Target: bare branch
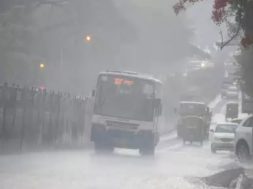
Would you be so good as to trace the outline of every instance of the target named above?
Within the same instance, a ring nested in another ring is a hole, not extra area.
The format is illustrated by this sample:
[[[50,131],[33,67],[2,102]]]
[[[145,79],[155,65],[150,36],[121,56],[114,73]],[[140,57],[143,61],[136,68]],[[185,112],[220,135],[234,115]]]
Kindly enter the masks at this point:
[[[223,44],[224,43],[223,38],[223,34],[221,30],[220,29],[221,40],[221,44]]]
[[[242,17],[241,19],[242,14],[241,10],[239,10],[238,15],[239,21],[238,22],[238,26],[236,32],[234,34],[230,39],[225,42],[224,43],[222,38],[222,44],[220,46],[221,50],[230,43],[239,35],[241,28]],[[242,5],[242,2],[241,3]]]
[[[239,34],[241,29],[241,25],[239,24],[238,23],[238,27],[236,32],[230,39],[225,42],[223,42],[223,35],[222,38],[222,42],[220,46],[221,50],[235,39]]]

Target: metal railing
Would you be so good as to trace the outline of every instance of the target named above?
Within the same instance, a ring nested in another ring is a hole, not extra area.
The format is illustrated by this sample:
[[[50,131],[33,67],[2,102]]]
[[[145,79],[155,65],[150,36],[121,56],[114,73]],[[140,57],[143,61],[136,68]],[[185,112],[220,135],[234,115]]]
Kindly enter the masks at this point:
[[[79,145],[88,140],[89,132],[89,122],[92,112],[91,113],[92,108],[91,99],[73,96],[68,93],[64,93],[37,89],[33,88],[20,87],[16,85],[10,86],[6,83],[0,87],[0,151],[11,150],[21,150],[29,148],[36,149],[43,147],[75,145]]]

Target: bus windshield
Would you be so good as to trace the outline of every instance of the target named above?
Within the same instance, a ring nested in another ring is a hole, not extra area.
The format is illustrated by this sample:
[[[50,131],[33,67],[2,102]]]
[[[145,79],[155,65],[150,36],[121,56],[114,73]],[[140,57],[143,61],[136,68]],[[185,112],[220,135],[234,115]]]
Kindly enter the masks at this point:
[[[145,121],[153,121],[153,100],[155,95],[154,84],[152,81],[137,78],[129,77],[119,75],[100,75],[97,86],[97,91],[95,103],[95,110],[94,108],[95,113],[102,115],[109,116],[117,117],[136,120]]]

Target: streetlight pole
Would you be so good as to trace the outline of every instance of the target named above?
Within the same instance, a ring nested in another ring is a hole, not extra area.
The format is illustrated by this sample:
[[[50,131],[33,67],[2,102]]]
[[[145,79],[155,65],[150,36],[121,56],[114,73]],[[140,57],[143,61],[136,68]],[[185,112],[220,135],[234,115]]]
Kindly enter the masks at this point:
[[[33,75],[33,79],[32,83],[31,83],[33,87],[35,87],[39,85],[42,80],[42,73],[45,69],[46,68],[46,64],[41,62],[42,63],[37,64],[39,63],[33,63],[35,64],[31,67],[33,68],[32,70],[33,74],[31,75]]]
[[[39,64],[39,87],[41,87],[42,83],[46,81],[42,81],[45,79],[43,79],[44,77],[43,76],[43,72],[44,72],[46,68],[46,64],[42,62]]]

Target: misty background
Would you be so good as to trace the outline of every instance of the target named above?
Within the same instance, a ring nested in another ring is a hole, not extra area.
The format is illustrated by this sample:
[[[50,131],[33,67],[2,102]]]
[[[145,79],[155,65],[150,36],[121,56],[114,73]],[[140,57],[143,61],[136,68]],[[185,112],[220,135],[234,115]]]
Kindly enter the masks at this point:
[[[229,50],[221,52],[215,47],[214,41],[220,39],[216,27],[209,18],[211,17],[212,2],[206,1],[188,9],[185,13],[176,16],[172,8],[176,0],[161,0],[157,1],[147,0],[105,0],[83,0],[33,1],[1,1],[0,34],[0,54],[1,58],[0,69],[0,80],[27,86],[44,87],[51,89],[84,95],[88,95],[94,87],[97,73],[104,70],[129,70],[154,74],[165,82],[174,73],[181,75],[190,60],[207,60],[215,66],[209,71],[202,72],[201,77],[205,75],[211,77],[215,71],[217,80],[213,78],[211,86],[213,91],[218,90],[220,79],[223,75],[223,63]],[[40,63],[45,65],[44,69],[39,68]],[[180,83],[174,83],[175,87]],[[169,79],[168,84],[173,81]],[[90,40],[86,41],[89,35]]]

